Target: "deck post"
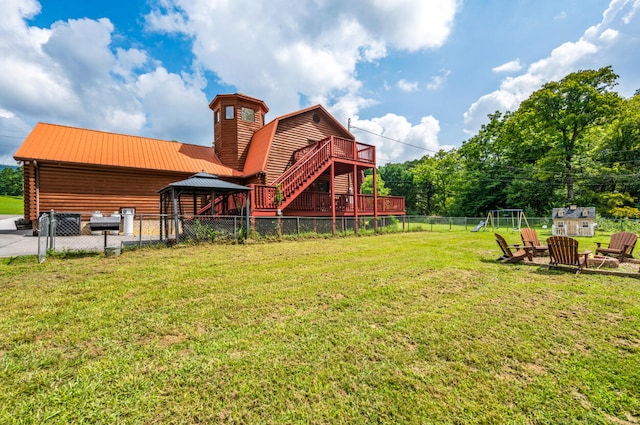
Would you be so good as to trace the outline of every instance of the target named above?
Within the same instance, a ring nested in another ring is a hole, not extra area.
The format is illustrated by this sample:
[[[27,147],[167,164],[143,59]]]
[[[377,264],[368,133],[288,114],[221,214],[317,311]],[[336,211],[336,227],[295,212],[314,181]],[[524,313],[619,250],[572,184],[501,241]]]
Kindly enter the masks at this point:
[[[335,190],[335,163],[332,158],[330,169],[330,185],[331,203],[332,225],[332,234],[335,235],[336,233],[336,213]],[[333,143],[332,144],[332,154],[333,152]],[[333,137],[331,141],[333,142]]]
[[[353,201],[354,213],[354,234],[358,236],[358,220],[359,222],[358,213],[358,200],[357,195],[358,197],[357,178],[358,174],[357,173],[357,166],[355,163],[353,166],[352,190]],[[354,144],[355,146],[355,141]]]
[[[373,207],[374,217],[374,232],[377,233],[378,231],[378,210],[377,199],[378,201],[377,194],[377,171],[375,166],[374,164],[373,171],[373,193],[374,203]]]

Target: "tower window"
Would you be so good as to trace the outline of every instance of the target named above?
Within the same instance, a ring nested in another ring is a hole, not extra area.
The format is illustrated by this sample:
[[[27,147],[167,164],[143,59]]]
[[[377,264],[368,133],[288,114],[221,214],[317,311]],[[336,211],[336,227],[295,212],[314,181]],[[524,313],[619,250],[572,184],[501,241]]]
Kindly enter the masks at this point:
[[[216,109],[214,113],[214,123],[216,124],[220,122],[220,110],[218,109]]]
[[[225,119],[234,119],[235,117],[235,113],[234,106],[225,106]]]
[[[255,122],[255,111],[252,109],[243,107],[241,110],[241,114],[242,120],[251,122]]]

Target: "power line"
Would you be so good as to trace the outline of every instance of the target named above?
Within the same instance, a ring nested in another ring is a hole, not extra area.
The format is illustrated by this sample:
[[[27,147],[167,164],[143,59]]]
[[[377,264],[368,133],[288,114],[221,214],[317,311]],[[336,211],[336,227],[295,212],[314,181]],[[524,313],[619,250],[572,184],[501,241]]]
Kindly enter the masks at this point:
[[[388,140],[408,146],[418,149],[435,153],[439,152],[434,150],[433,150],[423,147],[411,144],[376,133],[372,132],[368,130],[357,127],[351,124],[349,118],[349,122],[348,127],[349,131],[353,128],[369,134],[383,138]]]

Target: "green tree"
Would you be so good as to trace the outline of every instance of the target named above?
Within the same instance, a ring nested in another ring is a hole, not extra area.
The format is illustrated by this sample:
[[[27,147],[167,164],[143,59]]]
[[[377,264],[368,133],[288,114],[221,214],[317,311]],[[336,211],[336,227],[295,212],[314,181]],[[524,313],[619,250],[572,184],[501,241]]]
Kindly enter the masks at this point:
[[[376,187],[378,196],[390,196],[390,190],[385,187],[385,183],[380,174],[376,172]],[[373,173],[372,173],[365,176],[364,180],[361,186],[361,194],[373,194]]]
[[[8,196],[19,196],[23,195],[23,168],[19,167],[15,169],[11,167],[4,167],[0,172],[0,194]]]
[[[453,201],[454,189],[460,174],[460,166],[456,151],[448,151],[441,150],[432,156],[425,156],[412,170],[416,187],[416,206],[418,211],[423,214],[449,215],[451,211],[450,207]]]
[[[566,201],[574,201],[576,175],[582,171],[579,160],[585,156],[589,147],[584,136],[590,128],[611,122],[617,115],[620,104],[620,96],[610,90],[617,84],[617,76],[609,66],[596,70],[588,70],[571,73],[558,82],[549,82],[523,102],[516,113],[517,119],[528,130],[533,130],[534,142],[548,150],[538,163],[540,167],[562,181],[566,189]]]
[[[391,195],[396,196],[401,196],[405,198],[405,208],[408,214],[413,214],[417,213],[416,204],[416,187],[414,183],[414,178],[412,168],[417,161],[412,161],[401,164],[388,163],[378,168],[378,174],[384,182],[385,186],[389,189]]]
[[[477,135],[466,141],[457,152],[457,159],[460,164],[460,174],[455,187],[451,190],[455,193],[451,207],[453,215],[472,216],[484,215],[488,211],[493,209],[506,208],[505,202],[507,185],[513,178],[510,168],[504,166],[506,157],[506,152],[502,140],[504,132],[503,127],[511,115],[498,112],[489,115],[489,123],[482,126]]]

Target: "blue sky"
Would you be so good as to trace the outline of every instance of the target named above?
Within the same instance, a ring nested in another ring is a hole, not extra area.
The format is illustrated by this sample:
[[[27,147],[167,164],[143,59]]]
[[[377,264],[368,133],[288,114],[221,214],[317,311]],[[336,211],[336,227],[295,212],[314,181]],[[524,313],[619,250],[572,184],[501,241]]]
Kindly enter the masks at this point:
[[[262,99],[270,108],[267,120],[319,102],[346,126],[348,118],[356,128],[352,132],[361,142],[376,144],[379,164],[416,159],[440,149],[456,148],[478,131],[489,113],[517,109],[519,103],[545,83],[580,69],[596,69],[610,64],[620,76],[617,91],[628,98],[640,87],[640,0],[353,0],[255,0],[250,2],[203,0],[112,0],[108,1],[0,0],[0,163],[14,164],[12,157],[26,135],[38,121],[207,145],[212,141],[212,114],[207,105],[216,94],[239,92]]]

